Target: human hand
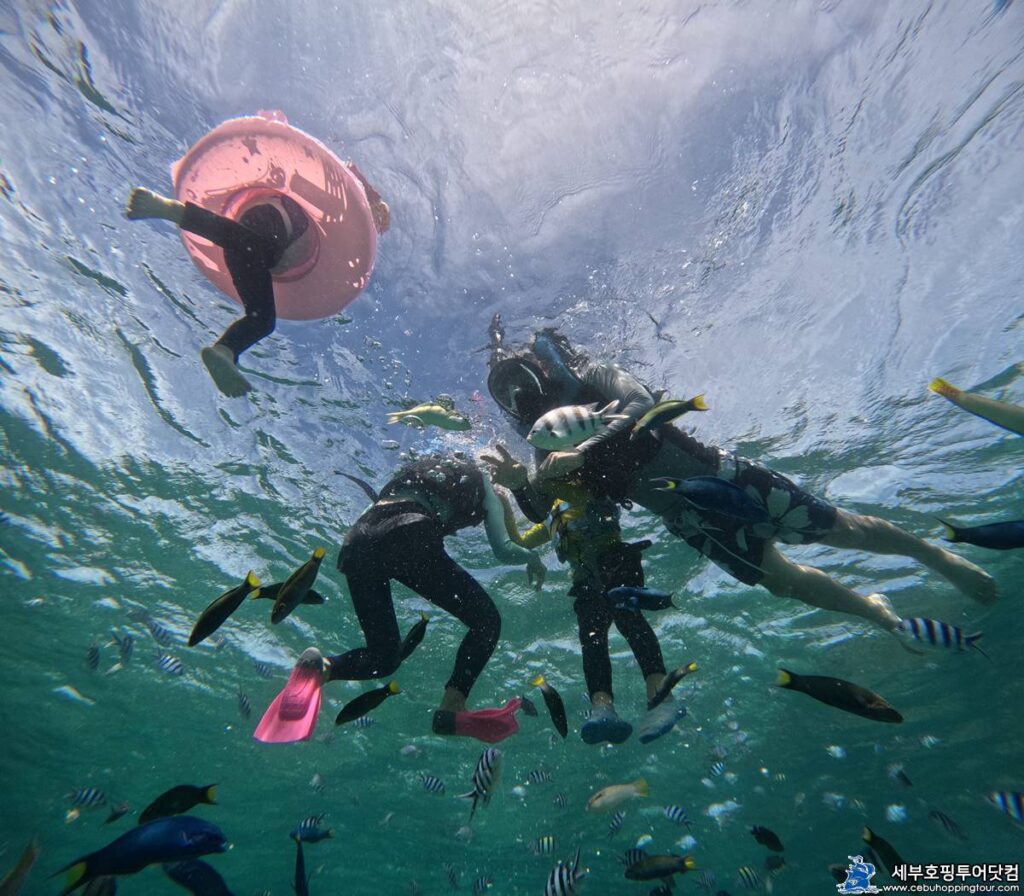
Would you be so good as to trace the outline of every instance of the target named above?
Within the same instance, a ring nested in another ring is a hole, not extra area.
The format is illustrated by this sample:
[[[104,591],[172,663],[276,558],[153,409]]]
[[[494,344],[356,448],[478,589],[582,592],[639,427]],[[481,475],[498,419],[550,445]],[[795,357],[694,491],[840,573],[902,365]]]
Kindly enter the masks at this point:
[[[481,454],[479,458],[490,466],[491,481],[495,484],[514,491],[526,485],[528,481],[528,473],[527,468],[513,457],[504,446],[499,443],[495,447],[500,457]]]
[[[585,461],[584,453],[574,449],[566,451],[556,451],[549,454],[538,468],[537,473],[538,478],[542,480],[559,478],[581,467]]]
[[[379,199],[371,204],[371,211],[374,222],[375,228],[378,234],[384,234],[390,227],[390,215],[389,206],[382,200]]]
[[[529,582],[534,588],[534,590],[539,592],[542,588],[546,575],[546,567],[536,554],[532,554],[527,563],[527,577]]]

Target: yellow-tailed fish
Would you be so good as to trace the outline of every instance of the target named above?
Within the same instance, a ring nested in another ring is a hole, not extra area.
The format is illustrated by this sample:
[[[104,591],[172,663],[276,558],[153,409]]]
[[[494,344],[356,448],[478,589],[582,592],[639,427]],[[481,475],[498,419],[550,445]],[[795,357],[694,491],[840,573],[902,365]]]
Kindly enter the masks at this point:
[[[598,791],[591,796],[587,803],[586,810],[590,812],[601,813],[614,810],[629,800],[649,796],[649,790],[647,781],[641,778],[632,782],[624,784],[611,785]]]
[[[660,401],[638,420],[633,428],[630,438],[633,439],[645,432],[668,423],[682,415],[691,411],[705,411],[709,409],[702,393],[688,400],[674,400]]]

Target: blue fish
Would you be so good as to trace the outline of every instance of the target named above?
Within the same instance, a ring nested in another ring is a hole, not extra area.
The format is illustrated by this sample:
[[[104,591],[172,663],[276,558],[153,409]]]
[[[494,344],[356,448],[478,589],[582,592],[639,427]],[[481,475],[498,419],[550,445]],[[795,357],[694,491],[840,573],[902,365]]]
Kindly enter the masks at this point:
[[[939,520],[947,530],[945,537],[947,541],[970,544],[996,550],[1006,550],[1024,547],[1024,520],[1000,522],[971,527],[959,527],[941,519]]]
[[[195,896],[233,896],[220,874],[209,864],[197,859],[189,859],[171,864],[164,864],[163,869],[169,878]]]
[[[657,611],[675,607],[672,601],[673,594],[646,588],[629,586],[620,586],[608,590],[606,594],[607,598],[612,601],[615,609]]]
[[[204,855],[226,851],[228,844],[223,832],[216,826],[202,819],[191,816],[175,816],[163,818],[135,827],[103,848],[74,860],[55,873],[67,872],[66,884],[60,896],[68,894],[98,877],[105,876],[133,874],[152,864],[179,861]]]
[[[310,896],[308,884],[309,878],[306,873],[305,868],[303,848],[301,839],[295,838],[296,846],[297,850],[296,854],[295,877],[293,885],[296,896]]]
[[[685,479],[677,479],[664,477],[650,480],[655,483],[661,483],[657,490],[675,493],[698,509],[735,518],[745,524],[771,523],[772,519],[766,508],[752,497],[741,487],[733,483],[715,476],[698,476]]]

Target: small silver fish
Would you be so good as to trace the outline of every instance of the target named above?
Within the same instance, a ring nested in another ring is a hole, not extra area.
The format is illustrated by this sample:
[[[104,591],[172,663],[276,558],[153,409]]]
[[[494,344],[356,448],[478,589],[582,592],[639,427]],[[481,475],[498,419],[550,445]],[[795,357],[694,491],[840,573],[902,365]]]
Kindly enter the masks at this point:
[[[103,791],[95,787],[78,788],[65,796],[74,806],[88,808],[96,808],[107,804],[107,796]]]
[[[554,835],[544,835],[536,838],[528,844],[529,850],[535,855],[550,855],[554,850],[556,841]]]

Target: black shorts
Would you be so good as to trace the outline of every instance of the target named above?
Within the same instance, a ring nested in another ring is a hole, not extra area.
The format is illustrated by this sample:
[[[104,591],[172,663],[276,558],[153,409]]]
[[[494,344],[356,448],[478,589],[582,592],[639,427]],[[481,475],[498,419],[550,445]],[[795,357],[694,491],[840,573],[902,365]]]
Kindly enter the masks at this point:
[[[742,524],[735,517],[699,509],[681,499],[677,505],[662,515],[666,528],[744,584],[755,585],[763,578],[762,564],[765,545],[775,539],[787,544],[816,543],[834,527],[838,512],[835,507],[803,490],[785,476],[722,450],[717,476],[738,485],[765,507],[771,518],[770,523]]]

